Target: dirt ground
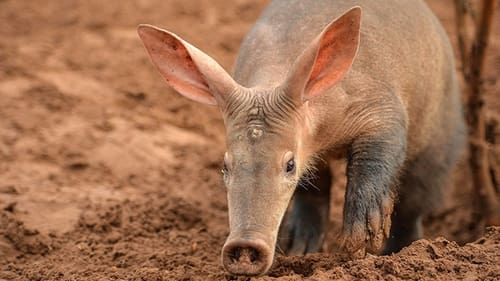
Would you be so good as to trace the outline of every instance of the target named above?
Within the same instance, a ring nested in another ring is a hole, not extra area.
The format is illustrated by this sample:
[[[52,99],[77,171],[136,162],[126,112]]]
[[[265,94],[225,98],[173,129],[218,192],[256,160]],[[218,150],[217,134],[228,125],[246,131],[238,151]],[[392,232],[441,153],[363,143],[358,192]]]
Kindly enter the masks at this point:
[[[32,1],[0,0],[0,280],[238,280],[225,274],[220,264],[220,250],[228,232],[225,193],[219,172],[224,151],[224,128],[216,108],[196,104],[178,95],[164,84],[147,57],[135,31],[138,23],[150,23],[176,32],[217,59],[226,69],[230,69],[243,36],[268,1],[237,0],[233,1],[144,0],[100,1],[96,0]],[[339,229],[345,180],[340,173],[335,183],[332,204],[332,226],[326,246],[327,253],[296,257],[278,256],[269,275],[251,280],[432,280],[500,280],[500,227],[484,228],[475,215],[469,170],[462,164],[451,182],[441,208],[425,219],[425,237],[395,255],[380,257],[369,255],[363,259],[349,261],[338,254],[335,236]],[[488,94],[487,105],[492,116],[500,115],[500,28],[500,11],[499,6],[487,58],[485,87]],[[429,0],[431,6],[443,23],[455,44],[456,40],[452,1]]]

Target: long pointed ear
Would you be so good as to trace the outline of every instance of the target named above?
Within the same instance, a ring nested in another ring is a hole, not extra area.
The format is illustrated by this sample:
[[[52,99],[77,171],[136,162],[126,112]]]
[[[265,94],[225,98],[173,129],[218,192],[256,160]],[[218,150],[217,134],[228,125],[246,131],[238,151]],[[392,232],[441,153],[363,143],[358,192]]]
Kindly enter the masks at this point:
[[[361,7],[354,7],[344,14],[330,23],[310,44],[297,59],[289,72],[284,85],[288,94],[294,95],[294,99],[300,103],[324,92],[340,81],[345,75],[352,64],[358,49],[359,43],[359,34],[361,15]]]
[[[202,103],[215,105],[224,103],[225,97],[235,90],[238,85],[224,69],[208,55],[185,41],[173,33],[148,25],[139,25],[138,29],[138,33],[155,66],[168,84],[181,94],[188,98]]]

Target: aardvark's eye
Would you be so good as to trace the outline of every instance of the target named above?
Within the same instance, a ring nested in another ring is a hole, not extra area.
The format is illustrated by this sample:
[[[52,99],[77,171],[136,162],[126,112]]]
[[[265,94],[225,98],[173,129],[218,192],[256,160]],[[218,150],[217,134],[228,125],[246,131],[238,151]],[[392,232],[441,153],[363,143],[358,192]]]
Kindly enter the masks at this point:
[[[229,157],[227,151],[224,156],[223,166],[221,172],[224,176],[227,176],[229,172],[229,163],[228,165]]]
[[[228,171],[228,169],[225,161],[224,160],[223,166],[221,170],[221,172],[223,175],[227,175]]]
[[[296,167],[294,159],[293,158],[289,160],[288,160],[286,164],[286,173],[288,173],[289,174],[294,172],[295,171],[295,167]]]

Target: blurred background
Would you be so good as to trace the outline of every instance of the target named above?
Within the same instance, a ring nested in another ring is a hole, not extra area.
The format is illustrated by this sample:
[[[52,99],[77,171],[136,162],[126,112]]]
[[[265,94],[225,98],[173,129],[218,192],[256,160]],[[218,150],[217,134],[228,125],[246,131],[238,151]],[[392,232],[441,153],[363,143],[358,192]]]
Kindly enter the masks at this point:
[[[230,70],[242,38],[269,1],[265,0],[206,1],[176,0],[142,0],[102,1],[92,0],[34,1],[0,0],[0,280],[55,280],[76,276],[82,280],[114,280],[144,277],[148,280],[215,279],[225,278],[219,263],[219,251],[228,232],[225,194],[219,173],[225,148],[223,124],[217,108],[197,104],[182,97],[166,86],[147,57],[135,30],[139,23],[149,23],[174,32],[215,58],[225,69]],[[442,236],[461,244],[480,238],[484,229],[476,209],[475,192],[468,163],[465,158],[449,185],[442,207],[425,220],[425,238]],[[500,108],[500,17],[497,12],[486,54],[483,82],[488,120],[499,120]],[[457,71],[461,70],[457,41],[454,1],[428,0],[429,5],[443,24],[455,48]],[[332,227],[325,248],[335,253],[336,245],[335,236],[340,228],[344,185],[343,170],[337,169],[332,214]],[[498,144],[488,149],[498,179],[500,153]],[[493,143],[498,143],[498,125],[493,131]]]

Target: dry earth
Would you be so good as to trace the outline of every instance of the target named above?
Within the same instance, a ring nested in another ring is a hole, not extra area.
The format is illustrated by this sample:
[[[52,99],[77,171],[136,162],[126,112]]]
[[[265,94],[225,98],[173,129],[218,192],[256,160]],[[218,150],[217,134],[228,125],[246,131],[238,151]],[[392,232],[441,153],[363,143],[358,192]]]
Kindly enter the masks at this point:
[[[218,172],[224,149],[224,128],[216,108],[198,105],[181,97],[165,86],[151,64],[136,34],[135,27],[140,23],[150,23],[176,32],[217,59],[226,69],[230,69],[242,37],[268,2],[263,0],[209,1],[168,0],[156,1],[99,1],[95,0],[33,1],[0,0],[0,280],[236,280],[224,273],[219,261],[220,249],[228,232],[225,195]],[[270,275],[252,280],[432,280],[500,280],[500,227],[491,227],[485,231],[475,214],[469,169],[462,163],[447,191],[445,201],[425,222],[425,239],[416,242],[396,255],[348,261],[338,254],[335,239],[340,225],[344,177],[338,172],[332,204],[332,228],[326,245],[327,253],[296,257],[279,256]],[[487,105],[491,116],[499,115],[500,30],[500,12],[497,15],[487,59],[485,88],[488,94]],[[452,1],[429,0],[431,7],[442,21],[452,40],[456,42]]]

